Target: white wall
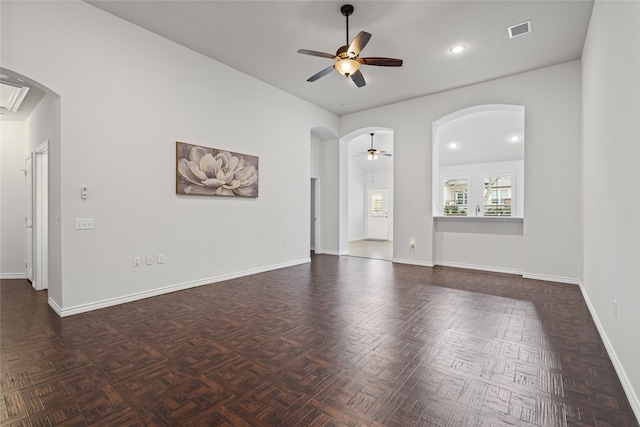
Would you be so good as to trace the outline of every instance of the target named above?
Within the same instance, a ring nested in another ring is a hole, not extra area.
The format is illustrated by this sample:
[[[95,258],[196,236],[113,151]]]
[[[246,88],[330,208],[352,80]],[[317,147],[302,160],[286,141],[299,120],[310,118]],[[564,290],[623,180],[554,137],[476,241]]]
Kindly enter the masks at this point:
[[[577,160],[580,150],[580,61],[573,61],[562,64],[394,104],[341,117],[340,134],[345,135],[370,123],[376,123],[394,130],[394,163],[403,167],[396,167],[394,175],[395,241],[406,242],[415,239],[416,247],[413,251],[406,245],[394,245],[394,261],[433,266],[434,224],[432,218],[432,122],[462,108],[485,104],[511,104],[524,106],[526,127],[525,168],[527,172],[525,194],[525,213],[522,269],[526,276],[562,281],[577,282],[580,271],[580,225],[577,217],[580,205],[580,166]],[[548,192],[559,180],[567,184],[564,192]],[[549,204],[563,207],[561,213],[548,209]]]
[[[24,122],[2,121],[0,125],[0,279],[25,278],[25,228],[24,224],[25,212],[25,176],[23,170],[25,166],[25,159],[27,152],[25,145],[25,129]]]
[[[319,126],[337,130],[336,116],[82,2],[53,2],[2,2],[1,33],[2,66],[31,78],[61,95],[61,140],[59,158],[50,154],[52,173],[60,173],[60,194],[57,205],[52,201],[51,216],[60,215],[60,273],[61,293],[50,301],[63,315],[257,271],[309,261],[309,223],[310,129]],[[175,145],[176,140],[260,156],[260,198],[252,199],[175,196]],[[166,264],[133,268],[132,257],[165,253]],[[75,217],[94,217],[94,231],[74,231]],[[83,202],[78,195],[81,184],[89,186],[89,199]]]
[[[640,23],[640,2],[595,1],[583,55],[582,91],[583,107],[583,147],[582,160],[583,164],[584,260],[582,283],[586,298],[638,418],[640,419],[640,226],[638,190],[640,179]],[[613,300],[618,304],[617,319],[613,315]]]
[[[322,253],[336,255],[341,253],[339,244],[340,222],[340,205],[341,201],[340,184],[340,145],[334,132],[327,128],[313,128],[311,134],[311,176],[318,179],[318,199],[319,204],[318,211],[318,235],[315,244],[315,253]]]
[[[348,213],[349,217],[348,238],[349,241],[360,240],[366,238],[365,223],[366,225],[366,174],[351,155],[349,157],[349,198]]]

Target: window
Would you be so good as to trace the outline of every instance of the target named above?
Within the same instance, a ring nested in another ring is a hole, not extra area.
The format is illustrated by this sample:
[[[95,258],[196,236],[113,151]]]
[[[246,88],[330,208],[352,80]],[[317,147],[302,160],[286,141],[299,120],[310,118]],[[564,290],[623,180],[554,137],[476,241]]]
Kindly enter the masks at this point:
[[[383,212],[383,200],[382,195],[378,194],[375,194],[371,196],[371,213],[374,214],[382,214]]]
[[[467,216],[468,208],[468,178],[450,178],[444,180],[444,216]]]
[[[512,176],[491,176],[484,178],[484,195],[483,199],[484,205],[484,216],[512,216]]]

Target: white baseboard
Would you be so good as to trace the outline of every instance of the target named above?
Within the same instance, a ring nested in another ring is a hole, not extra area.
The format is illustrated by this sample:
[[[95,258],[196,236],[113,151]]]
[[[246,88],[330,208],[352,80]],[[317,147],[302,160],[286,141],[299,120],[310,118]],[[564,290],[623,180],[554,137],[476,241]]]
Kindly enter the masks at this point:
[[[311,262],[310,257],[292,261],[284,263],[271,265],[254,269],[197,280],[168,286],[161,288],[151,290],[128,295],[76,306],[68,308],[61,308],[53,300],[49,299],[49,304],[56,313],[61,317],[65,317],[121,304],[135,301],[160,295],[228,280],[247,276],[269,271],[293,266]]]
[[[409,259],[397,258],[393,258],[391,262],[395,263],[413,265],[428,267],[434,267],[434,264],[431,262],[417,260]]]
[[[578,285],[580,284],[580,280],[576,278],[571,278],[556,276],[543,275],[539,274],[526,273],[522,273],[522,277],[528,279],[547,281],[571,284]]]
[[[632,409],[638,422],[640,423],[640,398],[633,388],[631,381],[625,371],[612,345],[589,297],[581,281],[578,279],[578,285],[589,311],[598,331],[620,381]]]
[[[321,254],[330,255],[340,256],[342,254],[338,251],[330,250],[324,250],[315,253]]]
[[[48,305],[55,311],[58,316],[63,317],[63,310],[50,296],[48,299]]]
[[[26,274],[24,273],[0,273],[0,279],[26,279]]]
[[[436,261],[434,265],[441,265],[441,266],[457,268],[468,269],[483,271],[521,275],[522,271],[520,270],[500,267],[480,265],[462,263],[450,262]]]

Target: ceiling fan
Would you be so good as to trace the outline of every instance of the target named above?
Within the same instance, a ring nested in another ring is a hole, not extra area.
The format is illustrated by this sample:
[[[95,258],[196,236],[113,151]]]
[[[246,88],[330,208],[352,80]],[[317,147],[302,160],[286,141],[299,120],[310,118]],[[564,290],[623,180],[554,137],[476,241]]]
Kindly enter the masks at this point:
[[[368,160],[377,160],[380,155],[389,157],[393,155],[392,154],[385,151],[380,151],[374,148],[373,145],[373,139],[374,133],[370,133],[371,139],[371,148],[370,148],[365,152],[361,152],[361,155],[367,155]]]
[[[337,62],[310,77],[307,81],[313,82],[328,74],[334,69],[346,77],[350,77],[358,88],[366,85],[364,77],[359,69],[360,65],[369,65],[393,67],[401,67],[404,61],[400,59],[378,57],[360,58],[359,55],[361,51],[366,45],[371,37],[370,33],[362,31],[349,43],[349,30],[348,19],[355,9],[352,5],[342,5],[341,10],[342,15],[346,17],[346,45],[340,47],[337,51],[335,55],[311,50],[301,49],[297,51],[298,53],[337,60]]]

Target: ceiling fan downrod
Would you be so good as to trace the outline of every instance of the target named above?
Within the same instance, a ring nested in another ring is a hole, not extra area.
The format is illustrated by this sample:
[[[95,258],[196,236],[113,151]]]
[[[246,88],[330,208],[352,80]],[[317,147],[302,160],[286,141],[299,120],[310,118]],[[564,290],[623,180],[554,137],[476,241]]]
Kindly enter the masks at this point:
[[[346,41],[345,46],[349,46],[349,17],[352,13],[353,15],[354,8],[352,5],[348,4],[341,6],[341,11],[342,15],[346,17]]]

